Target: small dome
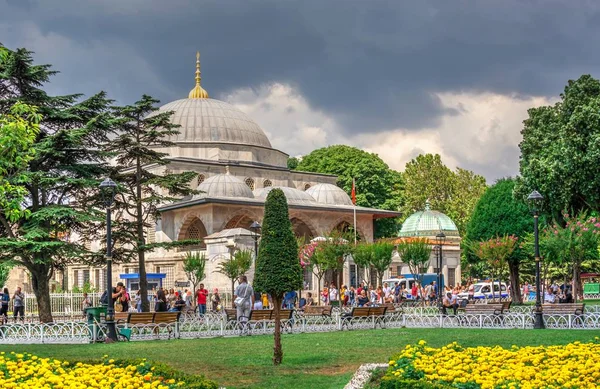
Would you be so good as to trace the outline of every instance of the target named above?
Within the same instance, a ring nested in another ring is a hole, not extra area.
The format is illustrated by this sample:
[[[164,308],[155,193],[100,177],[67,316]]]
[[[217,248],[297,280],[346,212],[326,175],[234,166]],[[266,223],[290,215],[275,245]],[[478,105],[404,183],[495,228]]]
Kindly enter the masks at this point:
[[[206,197],[214,198],[217,197],[254,198],[253,193],[247,185],[239,179],[229,174],[218,174],[207,179],[200,184],[197,189],[202,193],[195,196],[199,198]]]
[[[419,211],[414,213],[405,220],[398,235],[400,237],[435,237],[439,232],[443,232],[447,236],[459,236],[458,230],[454,222],[446,215],[438,211],[430,210],[429,202],[427,202],[424,211]]]
[[[304,193],[306,193],[313,197],[318,203],[332,205],[347,205],[351,206],[353,205],[352,201],[348,195],[344,190],[340,188],[335,185],[326,183],[322,183],[313,186],[307,189]]]
[[[222,101],[208,98],[190,98],[173,101],[164,105],[154,114],[172,111],[171,123],[181,126],[175,129],[180,133],[169,138],[170,141],[177,143],[227,143],[259,146],[271,149],[271,143],[259,125],[246,114],[232,105]]]
[[[259,199],[266,200],[268,193],[272,190],[276,188],[282,190],[289,204],[298,204],[315,205],[315,199],[305,192],[291,187],[267,187],[265,188],[261,188],[254,191],[255,198]]]

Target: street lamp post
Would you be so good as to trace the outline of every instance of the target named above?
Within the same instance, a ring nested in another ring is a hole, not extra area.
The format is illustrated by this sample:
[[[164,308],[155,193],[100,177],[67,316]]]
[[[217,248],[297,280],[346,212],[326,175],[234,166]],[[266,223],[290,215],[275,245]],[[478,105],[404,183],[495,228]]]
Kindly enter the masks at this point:
[[[257,260],[258,252],[258,239],[259,233],[261,229],[261,224],[256,221],[252,221],[254,222],[250,225],[250,229],[254,232],[253,239],[254,237],[254,257],[255,261]]]
[[[442,283],[441,276],[442,272],[443,254],[443,245],[447,236],[441,230],[436,236],[436,240],[439,252],[438,253],[438,262],[437,283],[437,287],[438,291],[437,292],[438,306],[442,307],[441,306],[442,300]]]
[[[117,341],[117,336],[114,319],[114,301],[112,295],[112,254],[111,219],[111,209],[113,204],[117,186],[116,183],[109,178],[107,178],[99,186],[103,202],[106,208],[106,219],[107,225],[106,242],[107,252],[106,250],[107,272],[107,289],[108,305],[105,320],[108,330],[106,342],[109,343]]]
[[[534,243],[536,270],[536,301],[535,310],[534,329],[544,329],[545,327],[543,316],[541,301],[541,290],[540,267],[539,237],[539,231],[538,227],[539,211],[541,203],[543,200],[543,196],[538,191],[534,190],[528,197],[527,199],[530,205],[530,208],[534,218]]]

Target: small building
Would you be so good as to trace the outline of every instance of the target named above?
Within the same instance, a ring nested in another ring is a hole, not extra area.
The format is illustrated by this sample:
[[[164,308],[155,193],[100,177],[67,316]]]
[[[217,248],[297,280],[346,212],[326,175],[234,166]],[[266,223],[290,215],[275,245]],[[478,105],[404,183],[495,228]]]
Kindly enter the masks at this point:
[[[416,212],[409,216],[402,225],[401,229],[398,235],[399,239],[424,238],[429,240],[434,248],[432,251],[430,260],[426,267],[422,268],[420,273],[439,273],[438,254],[436,235],[442,232],[446,237],[442,246],[442,263],[441,269],[446,285],[455,285],[461,283],[461,250],[460,245],[461,239],[458,229],[453,221],[446,215],[438,211],[431,210],[429,202],[426,202],[424,210]],[[401,258],[396,254],[390,269],[390,276],[395,277],[404,274],[410,274],[410,270],[407,264],[403,263]]]

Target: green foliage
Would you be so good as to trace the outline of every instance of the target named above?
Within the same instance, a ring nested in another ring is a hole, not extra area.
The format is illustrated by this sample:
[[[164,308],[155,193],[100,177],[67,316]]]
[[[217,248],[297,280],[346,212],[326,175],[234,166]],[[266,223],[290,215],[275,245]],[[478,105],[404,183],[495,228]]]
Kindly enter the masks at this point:
[[[302,269],[298,260],[298,248],[289,217],[287,201],[281,189],[274,189],[269,192],[266,200],[261,239],[254,280],[255,291],[268,293],[275,298],[280,298],[288,291],[302,288]]]
[[[598,139],[600,135],[600,82],[589,75],[584,75],[576,80],[569,80],[561,96],[561,100],[552,106],[544,106],[530,109],[522,131],[523,139],[519,146],[521,151],[520,164],[520,175],[514,195],[520,199],[525,199],[532,190],[538,190],[544,197],[543,209],[562,224],[562,211],[566,209],[575,214],[581,211],[600,210],[600,163],[600,143]]]
[[[12,268],[12,263],[10,262],[0,262],[0,288],[3,288],[8,280],[9,275]]]
[[[198,175],[193,172],[169,173],[165,167],[170,163],[167,153],[157,151],[174,145],[169,138],[179,133],[177,126],[170,122],[172,112],[158,112],[156,105],[159,101],[144,94],[141,99],[132,105],[114,108],[112,125],[116,130],[117,135],[105,148],[114,156],[116,164],[111,176],[120,187],[113,206],[117,212],[122,212],[130,217],[116,220],[114,231],[115,241],[120,243],[112,254],[117,261],[127,261],[136,258],[140,272],[140,291],[143,311],[147,312],[150,308],[147,296],[147,285],[145,259],[145,254],[159,247],[168,249],[175,246],[169,243],[156,244],[147,241],[147,230],[155,228],[155,221],[160,217],[159,206],[176,200],[180,197],[195,193],[190,187],[190,182]]]
[[[533,218],[526,203],[513,197],[513,191],[515,187],[515,180],[511,178],[499,179],[495,184],[491,186],[486,190],[477,203],[467,227],[465,238],[471,241],[478,241],[490,239],[499,236],[510,235],[514,235],[520,238],[533,231]]]
[[[502,276],[504,268],[515,249],[518,247],[518,238],[513,235],[506,235],[504,236],[490,239],[478,242],[472,242],[469,248],[479,259],[485,262],[491,274],[492,280]],[[494,292],[492,289],[492,296]]]
[[[374,269],[375,269],[379,283],[379,285],[383,286],[383,281],[384,273],[389,267],[392,262],[392,256],[394,249],[394,245],[388,242],[378,242],[373,244],[372,243],[373,257],[371,264]]]
[[[524,239],[533,231],[533,218],[526,203],[522,199],[517,199],[513,196],[516,180],[509,178],[499,180],[485,191],[478,202],[467,226],[466,236],[463,242],[465,257],[467,261],[466,267],[475,268],[478,261],[477,257],[471,254],[471,250],[468,250],[469,242],[483,241],[501,236],[512,235],[519,238],[519,243],[523,243]],[[516,287],[511,288],[512,301],[520,301],[520,264],[529,258],[529,254],[526,250],[522,250],[518,245],[508,259],[509,263],[510,283]]]
[[[470,171],[459,168],[454,172],[444,165],[439,154],[422,154],[407,163],[403,176],[405,183],[405,202],[401,210],[405,218],[417,211],[422,210],[428,199],[433,210],[437,210],[449,216],[456,224],[461,235],[464,235],[466,227],[477,202],[487,187],[484,177],[477,175]]]
[[[74,234],[81,236],[92,236],[99,230],[98,226],[103,220],[103,214],[97,210],[97,187],[101,178],[107,174],[108,154],[98,146],[105,144],[112,129],[109,110],[110,101],[103,92],[81,101],[79,95],[49,96],[41,88],[55,72],[47,65],[34,65],[31,53],[23,48],[13,51],[4,49],[0,59],[0,115],[7,115],[17,101],[37,108],[42,120],[39,124],[39,131],[32,146],[34,155],[20,175],[5,177],[11,185],[18,186],[25,183],[24,203],[27,211],[15,220],[7,219],[4,213],[0,212],[0,262],[9,260],[25,267],[31,275],[41,322],[52,321],[49,293],[50,279],[55,269],[63,268],[74,261],[81,262],[92,258],[83,245],[65,238]]]
[[[294,157],[289,157],[287,161],[287,165],[288,169],[293,170],[297,169],[298,166],[300,161],[299,160],[298,158]]]
[[[302,158],[295,170],[332,174],[338,175],[337,185],[343,189],[350,195],[353,177],[356,183],[356,205],[398,211],[403,201],[403,181],[400,173],[389,168],[387,164],[376,155],[353,147],[342,145],[336,145],[315,150]],[[382,237],[396,236],[397,231],[397,221],[393,219],[380,219],[375,222],[375,237]]]
[[[203,254],[198,253],[186,252],[183,262],[183,269],[188,279],[191,283],[193,288],[193,295],[195,295],[196,288],[201,281],[206,277],[205,271],[206,263],[206,256],[202,253]]]
[[[381,380],[379,388],[382,389],[408,389],[406,388],[415,389],[449,389],[453,387],[442,383],[431,383],[423,381],[407,379],[390,376],[384,376]]]
[[[429,262],[432,250],[432,246],[428,239],[424,238],[414,238],[412,239],[403,239],[397,246],[397,252],[403,263],[407,264],[411,273],[412,274],[418,277],[419,282],[422,283],[422,276],[419,270],[426,264]]]
[[[203,376],[187,374],[175,369],[174,368],[163,363],[149,362],[145,359],[124,359],[113,361],[114,365],[122,368],[126,368],[129,366],[135,366],[138,373],[142,375],[151,374],[155,377],[163,377],[166,386],[166,381],[174,379],[175,383],[168,386],[174,388],[179,387],[183,387],[187,389],[216,389],[219,387],[216,382],[207,379]],[[184,382],[185,384],[181,386],[177,385],[178,382]]]
[[[236,250],[233,254],[229,259],[220,263],[215,271],[215,272],[220,273],[228,277],[233,282],[246,273],[250,269],[252,261],[252,251],[248,250]]]
[[[37,108],[18,102],[12,106],[7,114],[0,113],[0,150],[2,150],[2,157],[0,161],[0,211],[9,221],[14,222],[21,217],[29,216],[29,210],[23,208],[22,204],[27,193],[25,185],[28,177],[23,173],[35,155],[35,150],[32,146],[39,131],[39,124],[41,117],[37,112]]]

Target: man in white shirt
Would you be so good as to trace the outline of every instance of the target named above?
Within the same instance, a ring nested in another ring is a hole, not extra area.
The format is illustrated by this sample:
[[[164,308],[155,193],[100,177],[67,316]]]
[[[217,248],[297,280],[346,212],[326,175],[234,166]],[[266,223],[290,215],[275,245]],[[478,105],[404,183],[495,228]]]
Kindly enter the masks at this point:
[[[444,298],[443,299],[443,303],[442,312],[445,316],[447,313],[447,308],[452,308],[453,310],[454,315],[457,315],[458,304],[458,300],[457,295],[452,294],[451,292],[447,292]]]

